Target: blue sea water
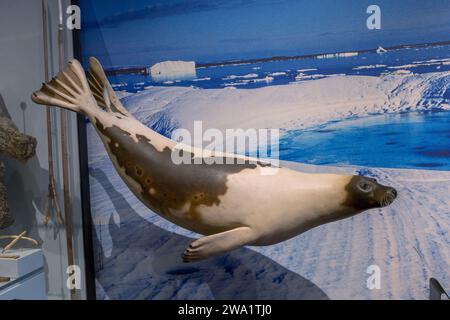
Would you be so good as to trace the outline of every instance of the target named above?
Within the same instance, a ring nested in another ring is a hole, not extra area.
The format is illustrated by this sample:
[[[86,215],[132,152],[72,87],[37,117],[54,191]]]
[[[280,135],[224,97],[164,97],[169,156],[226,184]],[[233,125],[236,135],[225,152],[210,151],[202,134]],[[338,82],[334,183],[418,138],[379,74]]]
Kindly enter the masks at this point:
[[[290,132],[280,140],[280,159],[319,165],[353,165],[375,167],[406,168],[423,169],[450,170],[450,111],[440,112],[416,112],[373,116],[327,124],[311,130],[295,130]]]

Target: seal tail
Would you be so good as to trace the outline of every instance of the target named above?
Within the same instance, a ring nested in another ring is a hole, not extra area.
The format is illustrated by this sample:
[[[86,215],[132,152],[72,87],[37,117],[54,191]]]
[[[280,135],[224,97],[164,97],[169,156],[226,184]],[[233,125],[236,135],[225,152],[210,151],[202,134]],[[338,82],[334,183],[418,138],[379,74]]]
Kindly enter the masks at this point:
[[[104,109],[109,112],[119,113],[125,116],[131,116],[127,109],[123,106],[113,90],[111,85],[107,78],[105,73],[99,61],[96,58],[92,57],[89,60],[89,65],[88,82],[91,90],[96,101],[98,105]]]
[[[33,93],[31,98],[35,103],[43,105],[50,105],[59,107],[83,114],[88,116],[90,109],[98,107],[96,102],[92,95],[90,88],[83,69],[80,63],[76,60],[70,60],[66,68],[61,71],[49,82],[43,84],[40,90]]]

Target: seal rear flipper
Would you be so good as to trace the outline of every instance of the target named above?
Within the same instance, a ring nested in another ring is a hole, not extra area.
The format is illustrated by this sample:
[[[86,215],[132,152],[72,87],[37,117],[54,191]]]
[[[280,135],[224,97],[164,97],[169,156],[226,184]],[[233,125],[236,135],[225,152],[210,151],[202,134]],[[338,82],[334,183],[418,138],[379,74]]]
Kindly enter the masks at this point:
[[[129,116],[131,115],[128,111],[122,104],[112,88],[100,63],[96,58],[92,57],[89,59],[89,63],[88,80],[89,86],[98,105],[105,109],[109,112],[119,113],[125,116]]]
[[[89,109],[98,108],[90,90],[84,71],[80,63],[76,60],[70,60],[66,68],[59,72],[52,80],[47,83],[44,83],[39,91],[34,92],[31,97],[36,104],[56,106],[86,115],[89,115]]]
[[[257,239],[255,233],[250,227],[241,227],[227,231],[203,237],[191,243],[187,249],[183,252],[183,261],[187,263],[203,260],[212,257],[220,255],[248,244]]]

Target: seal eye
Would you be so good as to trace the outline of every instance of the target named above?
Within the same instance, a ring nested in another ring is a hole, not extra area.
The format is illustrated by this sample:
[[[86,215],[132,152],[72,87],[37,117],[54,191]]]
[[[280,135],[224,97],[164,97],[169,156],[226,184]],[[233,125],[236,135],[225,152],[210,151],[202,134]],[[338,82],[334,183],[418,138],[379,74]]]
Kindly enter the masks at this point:
[[[358,184],[358,188],[362,191],[366,193],[371,192],[373,188],[371,184],[369,182],[365,181],[360,181]]]

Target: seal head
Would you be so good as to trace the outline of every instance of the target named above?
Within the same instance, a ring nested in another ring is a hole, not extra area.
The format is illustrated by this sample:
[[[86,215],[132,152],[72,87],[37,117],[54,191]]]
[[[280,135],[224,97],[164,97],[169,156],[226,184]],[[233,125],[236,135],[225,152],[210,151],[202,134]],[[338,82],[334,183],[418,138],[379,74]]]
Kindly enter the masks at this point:
[[[347,196],[343,205],[345,206],[354,208],[358,210],[368,210],[368,209],[385,207],[391,204],[397,198],[397,191],[391,187],[379,184],[376,179],[362,176],[353,176],[345,188],[347,192]]]

